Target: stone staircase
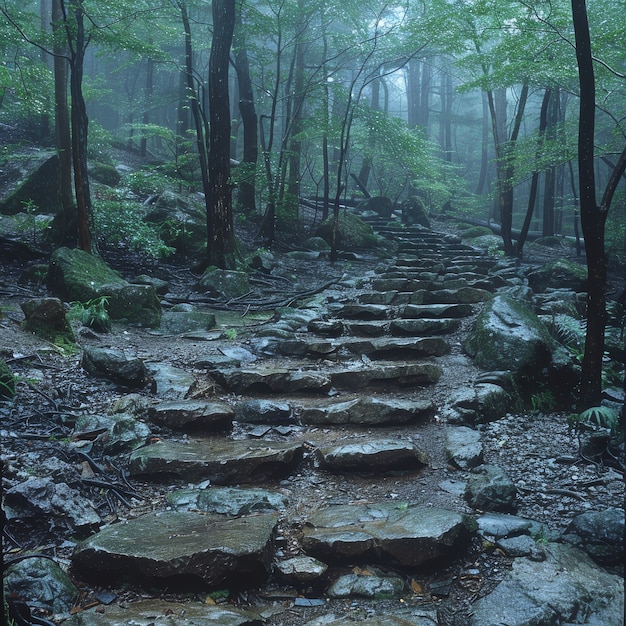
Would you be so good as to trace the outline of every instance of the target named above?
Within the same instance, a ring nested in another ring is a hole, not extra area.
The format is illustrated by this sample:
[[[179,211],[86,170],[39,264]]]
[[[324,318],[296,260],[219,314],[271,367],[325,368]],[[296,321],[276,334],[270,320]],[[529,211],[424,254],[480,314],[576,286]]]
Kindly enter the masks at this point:
[[[178,486],[167,494],[167,510],[157,510],[106,528],[78,545],[71,564],[76,575],[90,582],[124,581],[132,585],[154,585],[176,589],[195,588],[199,583],[213,589],[255,589],[265,585],[292,589],[297,597],[315,596],[349,567],[382,567],[396,577],[418,576],[421,569],[462,555],[470,535],[460,506],[448,507],[420,501],[418,486],[422,474],[445,466],[444,452],[422,441],[422,431],[439,409],[435,390],[444,372],[442,362],[459,348],[451,339],[497,287],[506,284],[506,268],[482,251],[463,244],[455,238],[420,228],[378,226],[379,233],[399,242],[396,259],[364,274],[358,285],[346,282],[303,308],[283,311],[279,323],[252,334],[238,352],[201,354],[196,365],[217,387],[220,400],[174,398],[156,403],[147,413],[152,422],[168,429],[171,435],[132,453],[128,467],[132,480]],[[411,614],[431,621],[392,621],[383,623],[438,623],[433,607],[415,608]],[[232,623],[223,616],[203,623]],[[116,622],[81,622],[78,615],[69,624]]]

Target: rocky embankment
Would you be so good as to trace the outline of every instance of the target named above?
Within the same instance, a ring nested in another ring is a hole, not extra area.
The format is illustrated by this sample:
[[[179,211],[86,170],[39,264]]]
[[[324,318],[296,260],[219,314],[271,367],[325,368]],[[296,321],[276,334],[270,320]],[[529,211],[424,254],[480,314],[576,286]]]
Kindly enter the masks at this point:
[[[29,392],[1,405],[7,523],[6,588],[50,621],[70,626],[132,624],[403,625],[474,626],[578,624],[617,626],[623,623],[623,476],[619,471],[580,454],[579,442],[562,415],[523,411],[504,371],[518,371],[543,354],[544,334],[517,316],[514,302],[534,300],[524,268],[492,257],[455,237],[416,227],[380,230],[399,243],[395,257],[383,263],[353,263],[350,270],[323,291],[265,316],[242,313],[229,330],[205,324],[172,333],[116,327],[111,335],[80,331],[81,355],[63,358],[35,347],[14,349],[7,360]],[[486,371],[465,353],[483,354],[498,328],[520,342],[491,356],[496,371]],[[481,309],[488,330],[464,350]],[[550,299],[577,301],[574,293],[537,296],[535,303]],[[10,319],[2,321],[2,338],[19,333]],[[168,307],[163,319],[189,309]]]

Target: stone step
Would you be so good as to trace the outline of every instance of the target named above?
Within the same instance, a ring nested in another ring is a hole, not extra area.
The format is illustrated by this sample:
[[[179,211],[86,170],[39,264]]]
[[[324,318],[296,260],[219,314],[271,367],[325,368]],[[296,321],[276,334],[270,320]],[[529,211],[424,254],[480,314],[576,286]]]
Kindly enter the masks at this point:
[[[364,396],[359,395],[351,398],[325,400],[318,403],[309,403],[300,407],[300,421],[306,425],[341,425],[374,426],[379,427],[414,423],[432,416],[435,410],[433,403],[428,400],[410,400],[403,398]]]
[[[211,588],[223,588],[227,586],[257,586],[266,581],[270,574],[273,553],[272,544],[279,517],[278,512],[264,512],[249,516],[232,518],[221,515],[191,512],[163,511],[148,513],[120,524],[112,524],[77,545],[72,556],[72,570],[84,580],[108,584],[113,580],[120,583],[152,585],[159,584],[164,586],[196,580]],[[235,623],[232,616],[222,615],[222,622],[205,621],[204,616],[194,623]],[[127,615],[112,623],[154,623],[154,613],[151,621],[128,621]]]
[[[345,335],[351,335],[359,337],[380,337],[387,335],[402,337],[429,337],[435,335],[444,335],[455,332],[460,326],[460,319],[445,318],[433,319],[424,318],[420,319],[401,319],[365,321],[313,320],[309,325],[309,331],[323,336],[334,337]]]
[[[210,374],[224,390],[240,394],[255,393],[290,394],[298,392],[309,393],[326,393],[333,387],[341,389],[356,389],[384,384],[403,387],[435,384],[443,374],[440,366],[432,362],[402,363],[379,361],[373,362],[360,359],[356,362],[343,364],[324,364],[324,373],[315,369],[306,369],[306,365],[296,364],[290,368],[272,365],[261,365],[257,368],[247,367],[239,367],[213,370]]]
[[[414,568],[435,559],[454,555],[460,542],[466,540],[467,534],[461,514],[434,507],[415,505],[401,507],[396,503],[379,503],[335,505],[312,510],[306,519],[303,529],[303,547],[306,553],[328,563],[341,564],[368,563],[373,562],[391,567]]]
[[[214,438],[203,438],[186,442],[162,441],[139,449],[130,454],[129,471],[131,476],[166,481],[174,477],[189,482],[199,482],[209,479],[212,484],[231,485],[258,483],[286,476],[299,464],[303,457],[304,449],[301,444],[264,441],[245,440],[237,441]]]
[[[473,313],[473,309],[471,305],[458,303],[459,304],[427,304],[423,305],[411,304],[405,306],[400,313],[400,318],[405,319],[417,319],[432,318],[436,319],[449,318],[460,318],[469,316]]]
[[[304,339],[284,340],[278,340],[268,348],[279,355],[290,357],[319,359],[321,358],[338,360],[364,356],[374,360],[412,360],[435,356],[442,356],[450,352],[450,345],[442,337],[382,337],[364,338],[345,337],[329,340]]]
[[[373,474],[379,476],[390,472],[407,471],[414,471],[422,468],[429,463],[427,454],[412,442],[395,439],[383,439],[368,437],[367,439],[357,438],[339,443],[333,443],[325,445],[315,450],[315,456],[321,469],[335,473],[354,472]]]

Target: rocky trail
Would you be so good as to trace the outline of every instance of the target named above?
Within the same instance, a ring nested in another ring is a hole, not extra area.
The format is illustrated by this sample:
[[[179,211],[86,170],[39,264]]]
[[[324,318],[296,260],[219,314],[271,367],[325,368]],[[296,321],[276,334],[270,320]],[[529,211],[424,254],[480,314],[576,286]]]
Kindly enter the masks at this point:
[[[0,403],[7,535],[3,538],[9,593],[26,601],[42,622],[72,626],[120,624],[318,626],[367,625],[512,626],[566,624],[623,625],[623,472],[580,454],[579,439],[564,415],[540,407],[528,412],[512,402],[505,374],[479,368],[463,347],[485,303],[505,291],[519,299],[529,270],[462,242],[459,236],[419,227],[392,226],[375,223],[378,233],[396,244],[390,258],[357,257],[332,265],[314,255],[284,258],[285,271],[257,279],[258,292],[279,293],[278,306],[258,307],[263,298],[250,296],[213,306],[173,279],[162,299],[164,314],[160,330],[150,330],[117,324],[109,335],[82,328],[76,333],[82,352],[68,356],[20,329],[17,303],[37,293],[5,291],[0,331],[2,355],[19,378],[16,400]],[[216,318],[180,332],[179,319],[191,306]],[[131,367],[145,367],[150,379],[131,389]]]

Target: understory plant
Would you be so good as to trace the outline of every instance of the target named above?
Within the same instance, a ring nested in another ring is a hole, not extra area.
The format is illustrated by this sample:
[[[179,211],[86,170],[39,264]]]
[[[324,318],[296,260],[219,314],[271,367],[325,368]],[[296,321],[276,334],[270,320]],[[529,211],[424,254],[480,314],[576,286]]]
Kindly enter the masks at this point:
[[[111,320],[107,310],[108,296],[100,296],[100,297],[90,300],[85,303],[77,302],[72,302],[68,316],[72,319],[80,321],[83,325],[91,328],[97,332],[109,332],[111,329]]]

